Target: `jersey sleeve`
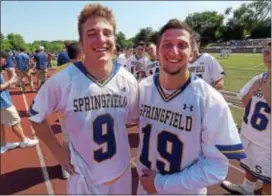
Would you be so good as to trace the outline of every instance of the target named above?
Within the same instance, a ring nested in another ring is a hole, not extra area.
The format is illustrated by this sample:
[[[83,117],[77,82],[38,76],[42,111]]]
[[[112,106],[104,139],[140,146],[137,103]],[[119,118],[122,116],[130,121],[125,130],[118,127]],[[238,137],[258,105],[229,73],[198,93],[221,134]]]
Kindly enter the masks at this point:
[[[210,68],[211,72],[211,77],[213,82],[218,81],[218,80],[223,78],[225,75],[225,73],[222,67],[219,62],[215,58],[211,56],[211,63],[212,67]]]
[[[128,102],[128,112],[127,123],[129,123],[133,121],[138,119],[139,117],[139,87],[138,83],[134,77],[133,79],[134,82],[133,82],[130,87],[131,90],[128,97],[129,97]]]
[[[54,77],[57,75],[54,75],[45,82],[41,87],[35,97],[29,109],[29,113],[30,115],[29,120],[33,121],[37,123],[41,123],[43,121],[51,114],[58,111],[60,103],[62,89],[61,88],[60,81],[57,79],[61,77]]]
[[[254,77],[245,84],[239,92],[237,96],[241,99],[247,94],[251,87],[254,83],[255,81],[259,79],[259,78],[260,77],[256,76]]]
[[[155,186],[158,192],[169,192],[169,191],[177,193],[181,191],[191,191],[197,189],[199,189],[216,184],[220,182],[226,178],[228,172],[229,160],[227,159],[238,159],[245,158],[245,154],[243,150],[243,146],[239,137],[237,129],[227,104],[224,100],[224,98],[219,96],[215,97],[211,96],[204,108],[204,113],[202,123],[201,143],[202,147],[202,153],[198,159],[190,166],[178,173],[163,176],[159,174],[155,176]],[[219,97],[219,100],[216,98]]]

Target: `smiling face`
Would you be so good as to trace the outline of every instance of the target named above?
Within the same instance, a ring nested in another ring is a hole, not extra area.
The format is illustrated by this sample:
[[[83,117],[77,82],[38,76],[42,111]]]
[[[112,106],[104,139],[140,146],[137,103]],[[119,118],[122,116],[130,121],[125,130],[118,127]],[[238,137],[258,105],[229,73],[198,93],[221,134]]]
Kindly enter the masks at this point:
[[[190,60],[191,62],[192,56],[190,38],[190,34],[187,30],[183,29],[177,29],[173,28],[165,31],[161,37],[158,49],[158,55],[160,62],[161,69],[166,73],[171,75],[175,75],[180,73],[182,70],[187,68],[187,65]]]
[[[156,49],[156,45],[154,44],[150,44],[147,48],[146,50],[148,54],[151,58],[156,58],[156,51],[157,53]]]
[[[140,45],[139,44],[136,48],[136,54],[138,57],[142,57],[144,54],[145,49],[144,46]]]
[[[92,61],[109,61],[111,60],[114,53],[115,45],[115,38],[113,26],[104,18],[102,17],[91,17],[83,24],[82,29],[82,39],[81,43],[83,50],[85,54],[85,59],[92,59]]]

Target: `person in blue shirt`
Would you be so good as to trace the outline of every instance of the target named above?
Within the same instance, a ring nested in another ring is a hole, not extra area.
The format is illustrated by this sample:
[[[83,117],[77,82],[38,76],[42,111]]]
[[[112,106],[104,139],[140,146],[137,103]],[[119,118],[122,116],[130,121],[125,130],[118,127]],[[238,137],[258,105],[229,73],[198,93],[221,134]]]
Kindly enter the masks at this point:
[[[12,102],[11,97],[8,90],[13,83],[14,85],[17,81],[16,77],[12,77],[9,81],[5,81],[3,76],[2,73],[2,67],[7,65],[7,60],[9,57],[8,53],[4,52],[5,51],[0,51],[1,66],[0,81],[0,105],[1,123],[1,127],[0,131],[1,137],[0,144],[1,150],[1,154],[11,149],[18,147],[24,148],[28,147],[32,147],[36,145],[39,141],[36,139],[31,139],[25,136],[24,132],[20,123],[21,119],[15,107]],[[6,141],[5,132],[5,126],[10,126],[15,135],[21,140],[20,142],[16,142],[10,143]]]
[[[67,52],[67,48],[69,44],[68,43],[64,43],[65,46],[63,51],[59,53],[57,60],[57,66],[60,66],[69,62],[70,62],[70,60],[69,56]]]
[[[24,77],[27,77],[32,91],[34,91],[33,83],[32,78],[32,74],[30,72],[30,60],[29,56],[25,53],[25,49],[24,48],[20,48],[19,53],[15,58],[16,65],[18,72],[18,79],[22,88],[22,91],[25,92],[25,86]]]
[[[7,60],[7,62],[5,66],[4,65],[3,70],[7,70],[8,78],[11,79],[13,77],[17,77],[14,66],[14,62],[11,56],[9,56]],[[15,88],[15,84],[14,84],[9,88]],[[10,53],[10,51],[8,50],[5,51],[8,53]]]
[[[34,59],[36,63],[36,72],[38,84],[38,89],[40,88],[43,83],[47,80],[48,68],[48,59],[47,55],[44,51],[44,47],[42,46],[40,46],[38,50],[38,53],[35,54]]]

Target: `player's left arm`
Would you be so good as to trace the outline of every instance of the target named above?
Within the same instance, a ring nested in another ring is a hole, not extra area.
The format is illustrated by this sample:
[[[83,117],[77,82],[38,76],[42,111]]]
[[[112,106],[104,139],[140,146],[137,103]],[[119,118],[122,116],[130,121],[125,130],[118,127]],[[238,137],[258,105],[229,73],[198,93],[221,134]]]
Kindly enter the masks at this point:
[[[210,96],[210,100],[207,101],[206,108],[204,108],[204,114],[202,122],[202,130],[201,137],[202,153],[199,158],[193,164],[186,168],[181,172],[169,175],[163,175],[157,174],[155,178],[155,185],[157,192],[173,192],[177,193],[182,191],[199,189],[219,183],[226,178],[228,171],[229,163],[229,159],[241,159],[246,157],[243,150],[243,146],[239,137],[238,132],[229,108],[223,97],[218,94],[216,97]]]
[[[212,83],[212,85],[215,89],[219,90],[223,90],[224,84],[224,79],[222,78]]]
[[[210,68],[212,81],[215,81],[212,84],[213,87],[218,90],[222,90],[224,87],[224,78],[226,74],[225,73],[225,72],[219,62],[213,57],[211,57],[211,66]]]
[[[260,87],[263,93],[264,97],[264,98],[271,109],[271,81],[263,81]]]

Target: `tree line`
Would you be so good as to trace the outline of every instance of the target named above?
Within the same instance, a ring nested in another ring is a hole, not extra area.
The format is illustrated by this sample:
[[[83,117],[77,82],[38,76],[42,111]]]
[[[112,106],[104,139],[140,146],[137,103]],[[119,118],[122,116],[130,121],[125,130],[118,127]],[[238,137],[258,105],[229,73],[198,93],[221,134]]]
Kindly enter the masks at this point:
[[[195,12],[187,16],[185,20],[192,28],[192,29],[200,34],[202,38],[202,47],[210,43],[219,42],[223,42],[231,40],[238,40],[260,38],[266,38],[271,37],[271,0],[257,0],[247,4],[243,4],[239,7],[235,9],[231,7],[227,8],[223,14],[221,14],[215,11]],[[77,40],[67,40],[47,41],[43,40],[39,41],[35,41],[32,43],[26,43],[20,34],[12,33],[5,36],[1,32],[1,49],[6,50],[17,50],[23,46],[28,51],[35,51],[40,45],[44,46],[46,50],[53,52],[60,52],[63,48],[64,42],[74,42]],[[128,39],[123,32],[117,32],[116,38],[117,46],[122,49],[122,48],[133,47],[138,41],[151,42],[157,43],[158,39],[158,31],[154,30],[150,27],[139,29],[139,32],[133,37]]]

